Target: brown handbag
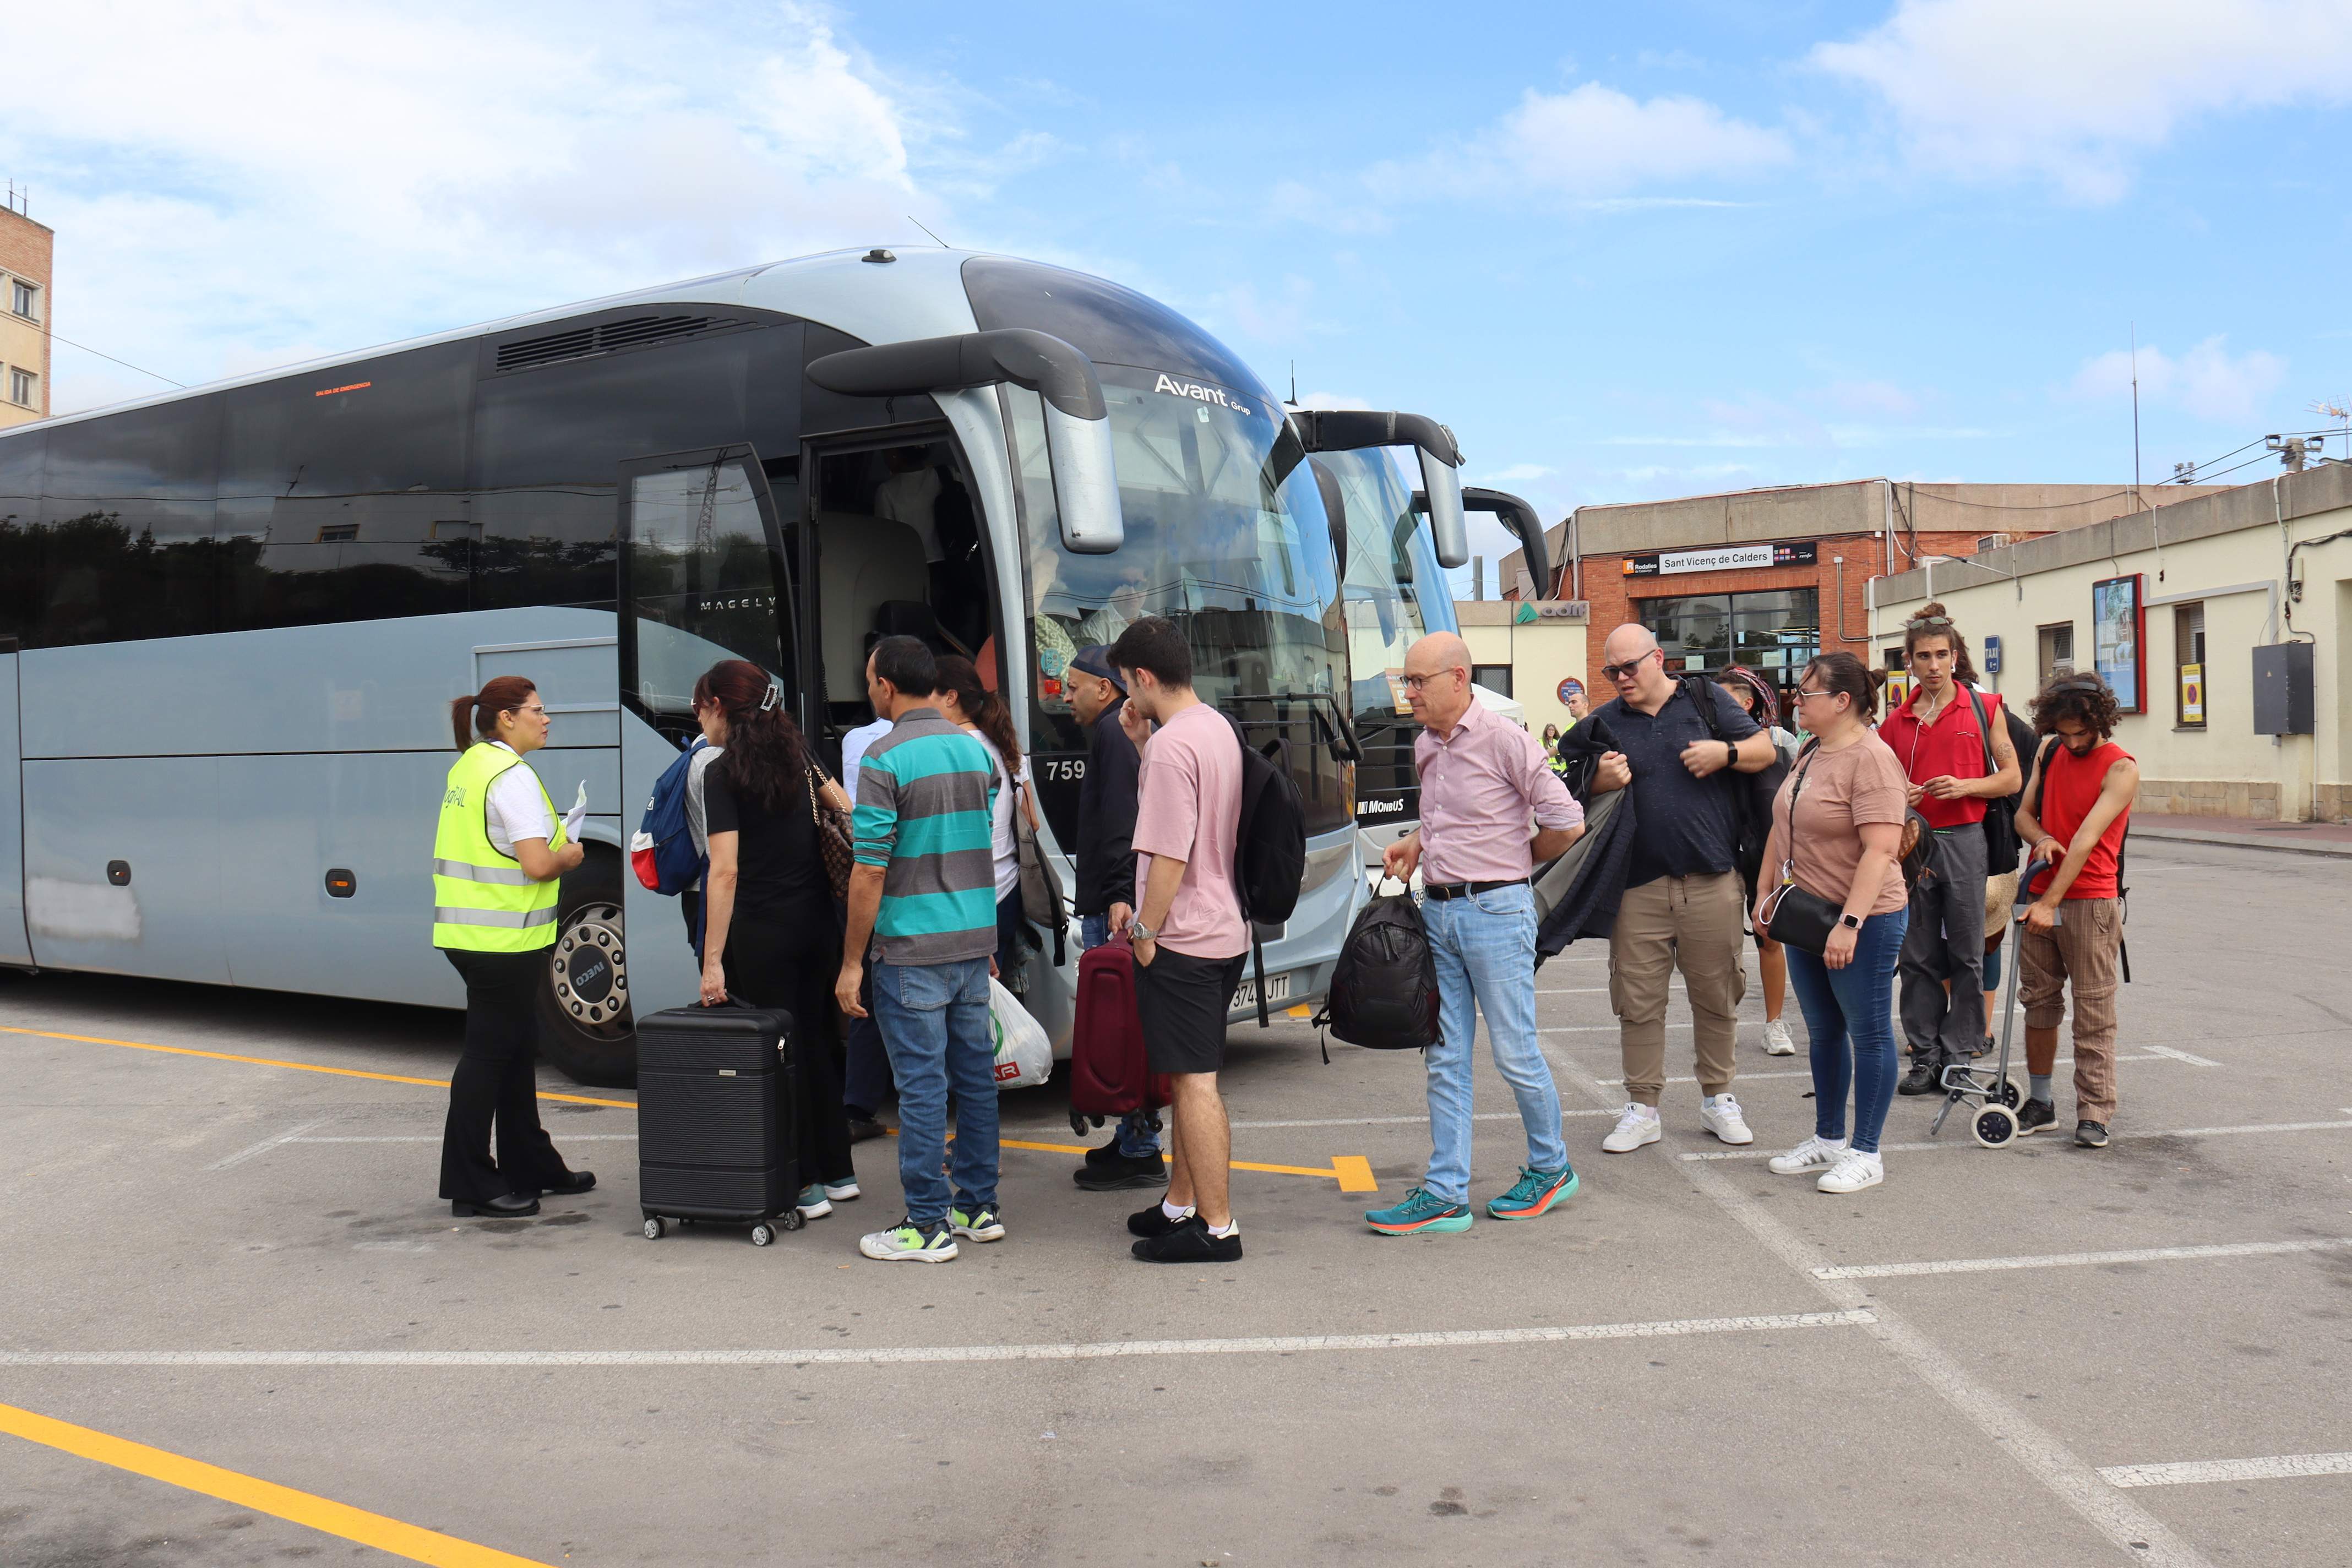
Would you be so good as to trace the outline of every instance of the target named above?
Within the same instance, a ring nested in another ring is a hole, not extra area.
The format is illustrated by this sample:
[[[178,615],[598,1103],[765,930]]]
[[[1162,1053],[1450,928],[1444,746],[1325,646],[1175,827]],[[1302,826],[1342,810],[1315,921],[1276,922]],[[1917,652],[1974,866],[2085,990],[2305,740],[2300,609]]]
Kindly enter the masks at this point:
[[[828,880],[835,898],[845,898],[855,860],[853,835],[847,815],[828,805],[821,796],[821,784],[830,784],[820,766],[812,765],[805,774],[813,821]]]

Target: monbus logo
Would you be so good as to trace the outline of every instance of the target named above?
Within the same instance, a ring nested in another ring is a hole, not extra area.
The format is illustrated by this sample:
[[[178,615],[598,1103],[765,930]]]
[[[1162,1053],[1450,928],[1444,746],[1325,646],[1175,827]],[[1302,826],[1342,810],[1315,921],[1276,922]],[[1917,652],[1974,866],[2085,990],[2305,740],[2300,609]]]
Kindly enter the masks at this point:
[[[1240,406],[1221,389],[1192,382],[1179,382],[1163,374],[1157,375],[1154,390],[1158,393],[1213,404],[1221,407],[1236,408]]]

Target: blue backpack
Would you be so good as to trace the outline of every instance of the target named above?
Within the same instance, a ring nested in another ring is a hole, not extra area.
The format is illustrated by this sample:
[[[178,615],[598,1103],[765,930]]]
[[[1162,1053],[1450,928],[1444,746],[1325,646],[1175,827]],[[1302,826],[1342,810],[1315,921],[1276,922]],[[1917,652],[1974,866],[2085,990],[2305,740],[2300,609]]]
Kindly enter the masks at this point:
[[[695,755],[709,744],[699,737],[660,774],[630,846],[631,864],[642,886],[658,894],[674,897],[691,888],[708,871],[708,857],[696,847],[688,815],[688,794]]]

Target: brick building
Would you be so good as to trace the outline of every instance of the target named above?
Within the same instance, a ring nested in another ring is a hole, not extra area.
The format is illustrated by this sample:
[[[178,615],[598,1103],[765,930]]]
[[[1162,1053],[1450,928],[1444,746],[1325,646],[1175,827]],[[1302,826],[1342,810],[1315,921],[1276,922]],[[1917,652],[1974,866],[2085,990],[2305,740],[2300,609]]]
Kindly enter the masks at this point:
[[[53,232],[10,205],[0,207],[0,427],[46,417],[50,410],[51,384],[50,293],[53,261]]]
[[[1548,535],[1555,574],[1549,597],[1589,604],[1584,678],[1590,689],[1609,695],[1599,671],[1607,631],[1632,620],[1656,631],[1672,669],[1713,670],[1733,659],[1758,668],[1787,690],[1815,652],[1842,649],[1872,658],[1870,608],[1876,580],[1905,573],[1931,559],[1959,558],[2227,488],[2168,486],[2134,494],[2128,486],[1922,483],[1870,479],[1580,508]],[[1522,581],[1521,559],[1516,552],[1502,562],[1501,582]],[[1542,684],[1561,672],[1531,671],[1522,685]]]

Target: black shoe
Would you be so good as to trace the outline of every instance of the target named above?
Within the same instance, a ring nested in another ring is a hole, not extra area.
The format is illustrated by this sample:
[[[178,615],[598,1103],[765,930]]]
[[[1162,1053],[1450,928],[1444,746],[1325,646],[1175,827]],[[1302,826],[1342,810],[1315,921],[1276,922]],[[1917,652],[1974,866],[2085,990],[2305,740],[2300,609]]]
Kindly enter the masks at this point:
[[[2109,1140],[2108,1130],[2104,1123],[2089,1121],[2082,1121],[2078,1124],[2075,1133],[2075,1142],[2078,1147],[2095,1149],[2107,1146]]]
[[[848,1140],[853,1144],[885,1136],[886,1129],[879,1121],[870,1118],[851,1117],[847,1121]]]
[[[1130,1215],[1127,1223],[1130,1234],[1143,1238],[1158,1238],[1165,1236],[1194,1216],[1188,1214],[1185,1220],[1170,1220],[1162,1205],[1155,1204]]]
[[[1981,1056],[1990,1054],[1995,1049],[1996,1044],[1995,1037],[1988,1032],[1983,1037],[1977,1055]]]
[[[1100,1192],[1164,1186],[1169,1180],[1168,1170],[1160,1156],[1156,1153],[1131,1158],[1120,1157],[1097,1164],[1087,1164],[1074,1173],[1074,1181],[1081,1191]]]
[[[563,1184],[541,1188],[541,1195],[579,1195],[593,1190],[597,1183],[593,1172],[571,1172]]]
[[[1118,1152],[1119,1140],[1115,1132],[1109,1142],[1103,1146],[1087,1150],[1084,1157],[1084,1164],[1089,1168],[1100,1166],[1118,1161],[1120,1157]]]
[[[1165,1235],[1135,1242],[1130,1252],[1137,1259],[1150,1262],[1182,1264],[1225,1263],[1240,1259],[1244,1254],[1239,1231],[1223,1237],[1213,1236],[1197,1213],[1178,1223]]]
[[[537,1198],[509,1194],[478,1203],[452,1200],[452,1214],[457,1217],[508,1218],[527,1217],[540,1214],[541,1206]]]
[[[2029,1135],[2051,1127],[2055,1121],[2054,1104],[2051,1101],[2028,1098],[2018,1109],[2016,1113],[2019,1134]]]
[[[1938,1054],[1932,1052],[1919,1052],[1913,1055],[1909,1069],[1897,1087],[1897,1093],[1906,1096],[1916,1096],[1939,1091],[1941,1088],[1941,1065]]]

